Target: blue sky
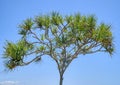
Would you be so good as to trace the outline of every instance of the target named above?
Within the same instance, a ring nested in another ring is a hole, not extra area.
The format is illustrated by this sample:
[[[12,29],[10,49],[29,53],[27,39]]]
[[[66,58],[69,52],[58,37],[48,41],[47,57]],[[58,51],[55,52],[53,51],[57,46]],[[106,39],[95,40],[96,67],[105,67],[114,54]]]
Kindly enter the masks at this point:
[[[114,39],[115,49],[114,55],[113,55],[111,59],[108,54],[104,53],[98,53],[94,54],[86,55],[85,56],[81,55],[77,59],[72,62],[70,66],[65,73],[64,78],[64,85],[120,85],[120,41],[119,37],[120,33],[120,14],[119,10],[120,6],[120,1],[118,0],[0,0],[0,85],[58,85],[59,80],[59,76],[56,64],[55,63],[51,58],[47,57],[43,58],[43,60],[38,64],[35,63],[28,66],[16,68],[14,71],[10,72],[5,72],[4,69],[2,56],[3,50],[3,46],[5,45],[5,41],[8,40],[15,42],[21,37],[17,34],[18,32],[18,26],[21,22],[27,18],[36,16],[36,15],[49,13],[49,12],[53,11],[57,11],[64,15],[69,14],[73,14],[79,11],[82,15],[86,14],[84,15],[95,14],[98,19],[98,23],[103,22],[107,23],[112,25],[112,30]]]

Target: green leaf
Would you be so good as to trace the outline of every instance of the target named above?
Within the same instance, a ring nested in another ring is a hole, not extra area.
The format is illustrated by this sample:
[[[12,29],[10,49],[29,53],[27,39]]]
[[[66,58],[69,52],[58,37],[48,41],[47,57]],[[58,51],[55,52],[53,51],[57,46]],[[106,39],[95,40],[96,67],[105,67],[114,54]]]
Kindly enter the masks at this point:
[[[51,23],[54,25],[59,25],[63,23],[63,19],[61,15],[60,14],[56,12],[52,12],[51,19]]]
[[[41,38],[42,42],[45,38],[45,37],[42,33]]]
[[[66,16],[65,19],[66,22],[69,23],[73,21],[73,16],[71,14],[70,16]]]
[[[52,32],[53,34],[57,33],[57,27],[53,27],[52,30]]]
[[[27,31],[31,29],[34,23],[33,22],[31,18],[28,19],[23,22],[23,24],[19,25],[19,27],[25,29],[23,30],[27,30]]]
[[[44,51],[46,48],[44,46],[40,46],[39,50],[42,51]]]

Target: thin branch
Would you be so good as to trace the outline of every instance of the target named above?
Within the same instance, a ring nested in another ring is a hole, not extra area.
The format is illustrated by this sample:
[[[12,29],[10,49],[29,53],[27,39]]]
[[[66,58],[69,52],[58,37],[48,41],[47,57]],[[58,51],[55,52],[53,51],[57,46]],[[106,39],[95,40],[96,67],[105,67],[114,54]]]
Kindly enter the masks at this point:
[[[84,44],[79,45],[77,50],[72,57],[72,59],[76,58],[76,57],[82,49],[81,48],[86,45],[86,43],[82,43]]]
[[[53,33],[52,31],[52,27],[50,27],[50,30],[52,34],[56,37],[59,37],[58,34],[57,34],[59,31],[57,29],[57,33],[56,33]]]
[[[104,52],[106,51],[101,49],[104,47],[101,46],[100,48],[94,51],[87,52],[84,54],[88,54],[100,52]]]
[[[34,35],[33,38],[37,39],[39,42],[33,42],[33,44],[36,43],[41,43],[47,46],[48,46],[48,44],[40,40],[36,34],[30,30],[30,33]]]
[[[22,62],[22,64],[18,66],[24,66],[29,64],[35,61],[40,58],[40,57],[44,55],[45,54],[42,54],[32,59],[31,61],[27,62]]]
[[[33,42],[29,44],[38,44],[36,43],[40,44],[40,42]]]
[[[37,50],[33,51],[29,53],[26,54],[26,56],[36,53],[41,52],[40,50]]]
[[[65,25],[61,24],[63,25],[63,29],[61,26],[62,29],[60,34],[59,35],[60,37],[63,32],[67,27],[67,25],[70,23],[68,23]]]
[[[34,39],[35,37],[38,41],[42,42],[41,41],[34,32],[33,33],[31,29],[30,32],[30,33],[34,35]]]

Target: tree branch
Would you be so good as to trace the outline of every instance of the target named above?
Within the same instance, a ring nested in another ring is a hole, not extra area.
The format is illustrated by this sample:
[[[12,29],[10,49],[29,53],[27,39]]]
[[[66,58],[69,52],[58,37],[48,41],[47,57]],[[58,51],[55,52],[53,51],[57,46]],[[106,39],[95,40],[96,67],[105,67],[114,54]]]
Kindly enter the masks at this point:
[[[37,35],[33,32],[32,31],[31,29],[30,32],[30,33],[34,35],[33,38],[37,39],[39,42],[33,42],[33,44],[36,43],[40,43],[41,45],[41,43],[47,46],[48,46],[48,44],[40,40]]]
[[[39,59],[39,57],[40,59],[42,55],[45,55],[43,54],[40,55],[34,58],[30,61],[28,62],[23,62],[22,60],[22,64],[18,65],[20,66],[24,66],[29,64]]]
[[[66,26],[70,23],[68,23],[65,25],[61,24],[64,26],[60,28],[63,28],[61,29],[61,33],[58,35],[61,36],[61,35],[66,28],[67,30],[67,27]]]
[[[101,49],[104,47],[101,46],[100,48],[94,51],[90,51],[85,53],[86,54],[88,54],[100,52],[104,52],[106,51]]]

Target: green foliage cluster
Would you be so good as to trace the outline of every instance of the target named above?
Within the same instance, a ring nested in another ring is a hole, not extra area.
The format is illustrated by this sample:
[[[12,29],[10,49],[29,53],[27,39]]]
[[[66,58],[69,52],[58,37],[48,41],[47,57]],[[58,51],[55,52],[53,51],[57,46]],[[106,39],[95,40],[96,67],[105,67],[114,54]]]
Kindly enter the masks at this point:
[[[26,20],[25,20],[23,24],[19,25],[19,27],[25,29],[23,30],[27,30],[27,31],[31,29],[34,23],[33,22],[31,18]]]
[[[28,51],[32,50],[33,49],[33,45],[29,44],[23,40],[20,41],[16,44],[9,42],[8,41],[5,47],[4,46],[5,51],[4,56],[5,59],[10,59],[5,63],[7,63],[6,66],[11,69],[18,65],[20,65],[21,61]]]
[[[110,30],[111,26],[107,25],[106,26],[103,22],[99,27],[99,28],[95,30],[93,34],[94,34],[93,37],[93,39],[101,43],[102,45],[106,50],[107,51],[111,54],[112,54],[113,50],[114,50],[112,44],[112,34]]]

